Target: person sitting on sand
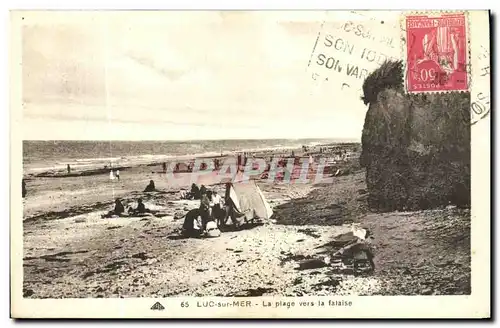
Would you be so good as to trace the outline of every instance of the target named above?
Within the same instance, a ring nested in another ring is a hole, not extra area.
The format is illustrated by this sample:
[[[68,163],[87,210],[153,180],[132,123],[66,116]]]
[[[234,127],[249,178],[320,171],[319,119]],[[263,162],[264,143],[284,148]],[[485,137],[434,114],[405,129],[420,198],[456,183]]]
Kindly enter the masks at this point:
[[[211,202],[214,209],[221,209],[222,207],[222,199],[220,195],[218,194],[217,190],[213,190],[212,192],[211,190]]]
[[[136,210],[137,213],[145,213],[147,210],[144,203],[143,203],[141,198],[138,199],[138,204]]]
[[[144,191],[145,192],[152,192],[156,191],[155,186],[155,184],[153,180],[150,180],[149,184],[147,186]]]
[[[194,199],[196,200],[201,198],[200,191],[200,189],[194,182],[191,186],[190,194],[190,198]]]
[[[204,194],[206,194],[207,190],[207,188],[203,185],[201,185],[200,190],[200,198],[201,200],[201,196]]]
[[[120,215],[124,213],[125,211],[125,209],[119,198],[118,197],[115,201],[115,206],[114,211],[113,211],[115,215]]]
[[[125,213],[125,209],[119,198],[118,197],[115,201],[115,205],[114,210],[113,210],[102,216],[104,218],[108,218],[114,216],[123,216]]]
[[[186,214],[182,229],[182,234],[186,237],[197,238],[201,237],[203,231],[202,230],[202,222],[199,210],[197,209],[193,209]]]
[[[145,205],[140,197],[137,201],[138,203],[137,208],[135,209],[129,210],[130,214],[135,214],[133,215],[148,213],[149,211],[145,206]]]

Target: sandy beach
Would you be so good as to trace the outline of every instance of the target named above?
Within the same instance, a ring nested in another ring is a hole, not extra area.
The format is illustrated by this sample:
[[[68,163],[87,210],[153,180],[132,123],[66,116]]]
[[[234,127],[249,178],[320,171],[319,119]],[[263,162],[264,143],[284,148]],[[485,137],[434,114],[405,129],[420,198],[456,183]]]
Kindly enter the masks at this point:
[[[166,180],[160,163],[134,165],[121,171],[121,180],[110,180],[108,174],[50,177],[27,176],[28,195],[24,200],[24,297],[33,298],[138,297],[197,296],[249,296],[272,295],[290,296],[313,295],[363,295],[470,294],[470,212],[450,206],[427,211],[374,213],[367,209],[365,176],[356,155],[340,163],[334,168],[340,171],[331,184],[291,184],[261,180],[257,182],[275,212],[271,221],[252,229],[224,232],[219,238],[185,239],[178,234],[188,210],[199,207],[199,200],[181,200],[181,192],[187,190],[188,185],[173,185]],[[370,230],[373,235],[375,273],[360,276],[347,272],[341,272],[330,266],[307,268],[300,266],[305,260],[319,258],[332,251],[332,243],[338,235],[349,232],[353,221]],[[129,217],[102,219],[100,215],[110,210],[116,197],[122,198],[126,204],[134,206],[137,198],[141,197],[148,208],[160,211],[163,215],[156,217]],[[141,192],[151,179],[159,191],[148,193]]]

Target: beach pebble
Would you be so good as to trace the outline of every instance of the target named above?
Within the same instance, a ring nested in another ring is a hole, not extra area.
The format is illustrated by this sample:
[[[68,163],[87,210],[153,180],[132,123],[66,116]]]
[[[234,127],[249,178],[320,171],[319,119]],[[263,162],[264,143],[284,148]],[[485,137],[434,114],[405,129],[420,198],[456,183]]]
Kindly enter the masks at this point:
[[[149,259],[147,261],[148,266],[149,265],[151,265],[159,261],[157,260],[159,259],[153,258]]]
[[[24,289],[23,296],[24,297],[28,297],[33,295],[34,293],[35,292],[31,289]]]
[[[182,219],[185,215],[185,214],[180,212],[176,212],[174,215],[173,219],[176,220]]]
[[[432,289],[428,288],[427,288],[423,290],[422,289],[422,294],[425,295],[431,295],[432,293]]]

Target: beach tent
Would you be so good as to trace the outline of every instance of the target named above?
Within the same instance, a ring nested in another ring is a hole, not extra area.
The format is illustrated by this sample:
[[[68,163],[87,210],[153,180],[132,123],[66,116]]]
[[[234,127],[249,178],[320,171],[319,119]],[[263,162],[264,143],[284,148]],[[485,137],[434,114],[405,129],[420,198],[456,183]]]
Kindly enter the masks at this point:
[[[226,183],[226,200],[229,200],[231,208],[231,219],[236,221],[238,225],[250,222],[256,222],[268,220],[272,216],[273,212],[263,193],[254,181],[250,180],[250,181],[231,183]]]
[[[188,163],[184,162],[179,162],[178,164],[177,162],[177,167],[175,167],[174,172],[183,172],[181,173],[189,172],[189,168]]]

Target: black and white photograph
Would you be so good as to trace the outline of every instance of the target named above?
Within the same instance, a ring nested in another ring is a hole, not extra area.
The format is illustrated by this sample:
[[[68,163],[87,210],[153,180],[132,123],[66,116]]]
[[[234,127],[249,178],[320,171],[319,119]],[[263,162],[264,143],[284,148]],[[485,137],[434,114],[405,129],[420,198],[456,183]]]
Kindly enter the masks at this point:
[[[208,317],[263,316],[302,317],[317,310],[321,317],[332,316],[331,309],[353,311],[359,299],[368,303],[372,296],[463,296],[476,302],[470,316],[489,316],[489,286],[475,288],[477,283],[489,284],[489,222],[489,96],[490,92],[489,15],[488,11],[143,11],[29,12],[11,12],[15,35],[12,65],[16,66],[18,106],[12,109],[12,145],[20,156],[12,158],[12,215],[12,283],[19,288],[13,301],[35,301],[97,299],[115,300],[146,299],[142,315],[191,317],[189,311]],[[54,316],[39,310],[23,308],[18,316]],[[470,278],[483,266],[485,277]],[[458,307],[448,315],[461,315]]]

